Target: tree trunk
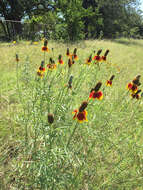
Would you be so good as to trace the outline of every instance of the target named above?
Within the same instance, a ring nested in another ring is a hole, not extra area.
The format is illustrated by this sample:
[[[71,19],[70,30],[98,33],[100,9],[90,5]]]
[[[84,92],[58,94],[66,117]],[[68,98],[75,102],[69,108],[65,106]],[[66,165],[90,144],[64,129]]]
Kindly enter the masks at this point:
[[[9,35],[8,34],[5,26],[3,22],[1,20],[0,23],[2,26],[5,36]]]

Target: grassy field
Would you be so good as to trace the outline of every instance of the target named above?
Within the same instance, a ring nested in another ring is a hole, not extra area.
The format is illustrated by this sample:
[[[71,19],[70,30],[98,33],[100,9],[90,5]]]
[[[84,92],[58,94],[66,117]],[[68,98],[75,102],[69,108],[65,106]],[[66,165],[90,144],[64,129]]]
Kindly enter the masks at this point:
[[[1,89],[0,98],[0,189],[5,190],[44,190],[48,189],[59,190],[100,190],[104,189],[109,190],[143,190],[143,100],[141,96],[139,100],[131,97],[131,93],[127,89],[127,84],[133,80],[137,75],[141,75],[140,83],[143,83],[143,65],[142,61],[143,45],[143,40],[134,40],[120,39],[113,41],[85,41],[75,44],[65,44],[53,42],[48,42],[48,47],[51,51],[44,54],[41,50],[43,43],[39,41],[37,45],[31,45],[30,42],[21,42],[18,44],[12,44],[1,43],[0,48],[1,52],[0,57],[0,73],[1,77],[0,84]],[[93,63],[87,66],[85,63],[90,54],[95,55],[98,49],[102,49],[102,55],[108,48],[110,51],[107,57],[107,62],[100,63],[100,66]],[[87,122],[79,123],[77,119],[73,120],[73,111],[79,108],[83,101],[87,101],[88,105],[86,109],[87,113]],[[103,94],[103,100],[94,99],[89,99],[90,90],[99,82],[103,82],[100,90]],[[71,53],[76,46],[78,58],[72,66],[68,68],[68,59],[66,55],[66,50],[69,46]],[[36,74],[41,62],[44,58],[46,71],[42,79]],[[50,56],[54,59],[57,66],[53,71],[47,70],[46,66],[49,62]],[[106,86],[106,82],[113,75],[115,75],[112,86]],[[54,121],[51,125],[48,121],[48,114],[54,114]],[[57,64],[59,54],[63,56],[64,65]],[[68,82],[71,75],[73,76],[72,88],[68,89]],[[18,64],[15,59],[15,53],[20,57]],[[141,84],[138,89],[143,89]]]

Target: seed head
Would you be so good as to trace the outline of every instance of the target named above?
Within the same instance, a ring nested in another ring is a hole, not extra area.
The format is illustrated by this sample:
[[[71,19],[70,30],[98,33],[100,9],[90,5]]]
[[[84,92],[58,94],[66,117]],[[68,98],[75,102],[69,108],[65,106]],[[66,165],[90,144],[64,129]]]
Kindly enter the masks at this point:
[[[52,114],[48,114],[48,121],[51,125],[54,121],[54,115]]]

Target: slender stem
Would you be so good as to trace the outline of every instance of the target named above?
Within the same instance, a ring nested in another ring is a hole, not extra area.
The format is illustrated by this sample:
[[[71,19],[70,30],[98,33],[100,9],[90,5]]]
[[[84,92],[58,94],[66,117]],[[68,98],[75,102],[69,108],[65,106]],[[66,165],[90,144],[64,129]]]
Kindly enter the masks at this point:
[[[70,145],[71,140],[74,135],[78,125],[78,123],[76,123],[76,124],[72,132],[72,133],[69,138],[66,146],[68,149],[69,143]]]

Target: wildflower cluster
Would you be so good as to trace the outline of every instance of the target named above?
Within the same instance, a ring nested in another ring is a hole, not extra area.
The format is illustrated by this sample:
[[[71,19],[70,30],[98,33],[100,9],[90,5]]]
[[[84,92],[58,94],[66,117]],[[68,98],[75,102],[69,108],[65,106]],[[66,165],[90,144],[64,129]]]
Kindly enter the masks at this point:
[[[100,57],[101,52],[102,54],[102,49],[99,49],[95,55],[95,51],[94,50],[94,55],[92,59],[92,54],[87,58],[85,63],[88,65],[89,65],[93,62],[95,64],[99,64],[101,62],[106,62],[107,58],[108,53],[109,55],[109,50],[107,49],[102,57],[101,55]]]
[[[141,84],[140,81],[140,77],[142,76],[139,75],[135,77],[132,81],[133,82],[128,83],[127,88],[131,94],[131,97],[137,99],[141,98],[140,97],[140,93],[142,91],[138,88]]]
[[[77,48],[74,49],[73,53],[70,53],[70,51],[68,47],[67,49],[66,55],[68,58],[68,63],[69,69],[74,63],[75,65],[75,61],[78,60],[77,52]]]
[[[81,123],[87,121],[87,111],[86,109],[90,100],[102,100],[103,98],[103,93],[101,89],[102,83],[103,82],[98,82],[90,91],[87,101],[84,101],[79,108],[80,109],[75,109],[73,112],[74,116],[73,117],[74,120],[77,119],[77,121]],[[86,61],[86,64],[89,65],[93,62],[95,64],[99,64],[99,63],[104,61],[105,63],[107,60],[107,55],[109,54],[109,50],[107,49],[103,55],[101,57],[102,49],[99,49],[95,55],[95,50],[94,53],[94,57],[91,53],[90,55]],[[140,75],[138,75],[134,80],[127,85],[127,87],[131,94],[132,98],[139,99],[141,90],[137,88],[141,85],[139,84],[141,84],[139,80],[140,79]],[[69,70],[73,64],[74,65],[76,60],[78,60],[77,52],[77,48],[76,47],[73,51],[73,53],[71,53],[69,48],[68,47],[66,51],[67,63]],[[37,75],[43,78],[45,71],[46,71],[45,66],[45,61],[42,61],[40,67],[38,68]],[[49,58],[49,62],[47,65],[47,70],[53,70],[57,68],[56,64],[52,57]],[[73,79],[73,75],[71,75],[66,85],[68,88],[69,89],[73,89],[72,87],[74,86],[72,85]],[[106,86],[112,87],[113,80],[115,77],[115,75],[112,75],[106,82]],[[57,62],[58,65],[64,65],[63,55],[59,54]],[[47,51],[49,50],[47,46],[48,44],[47,40],[44,41],[44,46],[42,47],[42,51]],[[16,60],[18,60],[18,56],[16,54]],[[49,115],[48,119],[50,117]]]

